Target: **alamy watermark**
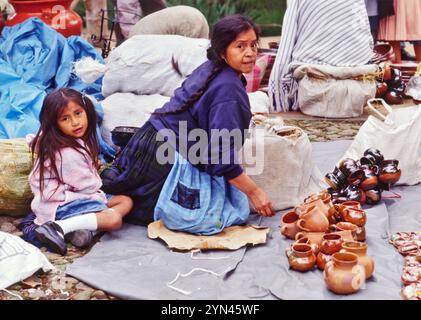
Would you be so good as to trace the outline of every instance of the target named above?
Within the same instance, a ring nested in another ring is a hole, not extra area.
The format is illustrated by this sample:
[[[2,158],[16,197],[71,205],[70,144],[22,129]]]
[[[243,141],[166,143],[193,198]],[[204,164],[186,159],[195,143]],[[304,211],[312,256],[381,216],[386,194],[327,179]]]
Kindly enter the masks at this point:
[[[262,173],[264,168],[264,136],[266,131],[263,129],[255,128],[251,130],[229,129],[215,129],[207,130],[196,128],[189,131],[187,121],[179,121],[178,133],[168,129],[159,130],[156,140],[163,142],[159,147],[156,153],[156,159],[159,164],[173,164],[175,160],[174,153],[176,148],[183,159],[182,163],[186,163],[187,161],[193,165],[221,165],[237,164],[241,165],[246,169],[246,173],[250,175],[257,175]]]

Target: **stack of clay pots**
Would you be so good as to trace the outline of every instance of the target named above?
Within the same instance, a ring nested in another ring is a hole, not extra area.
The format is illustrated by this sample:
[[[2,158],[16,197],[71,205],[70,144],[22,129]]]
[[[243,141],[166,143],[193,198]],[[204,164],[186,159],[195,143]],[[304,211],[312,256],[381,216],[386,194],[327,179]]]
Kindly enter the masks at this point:
[[[339,203],[349,201],[356,201],[362,204],[366,203],[373,205],[381,201],[382,192],[389,190],[391,185],[395,184],[399,180],[401,175],[401,170],[398,168],[399,160],[384,160],[384,157],[380,151],[373,148],[365,150],[363,158],[356,161],[349,158],[344,159],[339,162],[339,166],[334,168],[333,172],[326,174],[325,180],[330,186],[327,191],[331,194],[333,203]]]
[[[421,300],[421,232],[399,232],[391,236],[390,243],[394,245],[405,258],[404,265],[402,271],[401,281],[404,286],[401,290],[401,295],[403,299],[410,300]]]
[[[402,104],[404,100],[405,94],[405,90],[406,86],[403,80],[402,76],[402,72],[396,67],[392,67],[389,63],[385,63],[383,67],[383,78],[377,82],[376,98],[384,98],[388,104]]]
[[[295,241],[286,251],[290,267],[294,270],[303,272],[312,270],[317,266],[320,270],[324,270],[324,277],[328,288],[337,294],[355,293],[372,274],[374,269],[374,261],[366,255],[367,245],[358,241],[365,241],[365,231],[364,227],[367,220],[365,211],[361,209],[361,204],[357,202],[346,202],[339,204],[333,204],[332,197],[328,192],[324,191],[316,195],[312,195],[305,199],[303,203],[297,206],[291,211],[283,215],[281,222],[281,233],[286,237]],[[350,278],[355,280],[349,282]]]

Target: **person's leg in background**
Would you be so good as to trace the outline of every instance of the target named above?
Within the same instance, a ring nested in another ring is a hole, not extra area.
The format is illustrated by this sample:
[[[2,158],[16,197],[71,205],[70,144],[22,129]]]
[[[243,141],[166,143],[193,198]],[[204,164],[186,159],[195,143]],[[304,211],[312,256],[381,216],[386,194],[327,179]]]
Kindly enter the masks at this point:
[[[128,36],[131,28],[139,21],[142,14],[142,10],[140,6],[139,0],[113,0],[115,10],[116,20],[119,22],[115,24],[115,29],[117,40],[117,45],[121,44]]]
[[[401,63],[402,59],[401,52],[401,42],[399,41],[389,41],[389,42],[392,47],[395,54],[395,58],[393,62],[396,63]]]
[[[98,40],[100,38],[101,30],[101,10],[107,10],[107,0],[85,0],[86,14],[85,14],[88,39],[89,42],[98,47],[102,47],[102,43],[94,42],[91,39],[91,35],[95,35]],[[107,34],[109,33],[107,24],[105,23],[103,26],[103,34]],[[105,11],[105,17],[107,17],[107,11]]]
[[[166,1],[164,0],[138,0],[141,6],[143,16],[146,16],[152,13],[165,8],[167,7]]]
[[[377,37],[379,25],[379,16],[375,15],[377,16],[369,16],[369,20],[371,33],[373,38],[373,42],[375,45],[377,41]]]

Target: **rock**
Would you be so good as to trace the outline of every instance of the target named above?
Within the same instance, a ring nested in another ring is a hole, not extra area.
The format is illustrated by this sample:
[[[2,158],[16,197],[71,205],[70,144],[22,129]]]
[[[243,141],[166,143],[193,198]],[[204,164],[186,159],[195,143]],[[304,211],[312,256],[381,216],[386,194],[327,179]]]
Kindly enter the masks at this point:
[[[101,290],[97,290],[93,292],[92,297],[96,298],[97,299],[107,299],[107,295],[102,291]]]
[[[63,260],[63,256],[60,255],[52,252],[46,252],[45,254],[50,261],[52,262],[56,262],[58,260]]]
[[[357,132],[355,130],[349,129],[344,129],[346,130],[342,130],[340,133],[340,136],[352,136],[356,135]]]
[[[88,290],[79,292],[72,296],[71,300],[90,300],[92,294],[94,290],[92,289]]]
[[[78,284],[79,282],[80,281],[76,279],[71,277],[66,277],[65,279],[67,283],[74,285]]]
[[[27,290],[29,295],[28,297],[31,299],[37,299],[37,300],[41,298],[46,296],[45,292],[43,290],[39,289],[29,289]]]
[[[0,231],[6,232],[8,233],[12,233],[17,230],[15,226],[10,222],[4,222],[0,227]]]
[[[87,290],[92,290],[93,293],[94,290],[92,288],[81,282],[79,282],[75,287],[76,289],[80,291]]]

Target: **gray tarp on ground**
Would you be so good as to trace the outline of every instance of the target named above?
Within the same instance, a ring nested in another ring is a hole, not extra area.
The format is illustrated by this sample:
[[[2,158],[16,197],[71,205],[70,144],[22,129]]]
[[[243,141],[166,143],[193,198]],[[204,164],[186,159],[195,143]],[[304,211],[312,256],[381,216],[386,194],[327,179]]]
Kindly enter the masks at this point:
[[[356,294],[345,296],[335,295],[326,289],[321,271],[316,269],[306,273],[300,273],[289,269],[287,259],[284,253],[285,249],[292,241],[287,240],[280,235],[278,226],[281,214],[266,219],[255,215],[250,217],[250,223],[257,223],[271,228],[266,245],[234,251],[222,251],[200,254],[196,257],[222,257],[226,259],[206,260],[192,260],[190,253],[171,252],[162,241],[147,239],[147,230],[143,227],[125,225],[120,231],[103,236],[87,255],[75,261],[67,270],[68,274],[117,297],[128,299],[310,299],[399,299],[400,281],[403,258],[392,245],[388,244],[388,235],[398,231],[421,231],[421,219],[417,203],[421,189],[421,185],[409,187],[397,187],[393,190],[403,195],[401,200],[386,200],[374,207],[367,207],[368,222],[366,226],[368,251],[375,261],[375,269],[373,278],[367,282],[365,288]],[[349,140],[313,144],[314,160],[323,173],[331,170],[350,144]],[[166,284],[175,278],[178,272],[187,273],[196,267],[205,268],[213,271],[221,276],[198,271],[185,278],[180,278],[173,286],[193,293],[186,295],[169,288]]]

